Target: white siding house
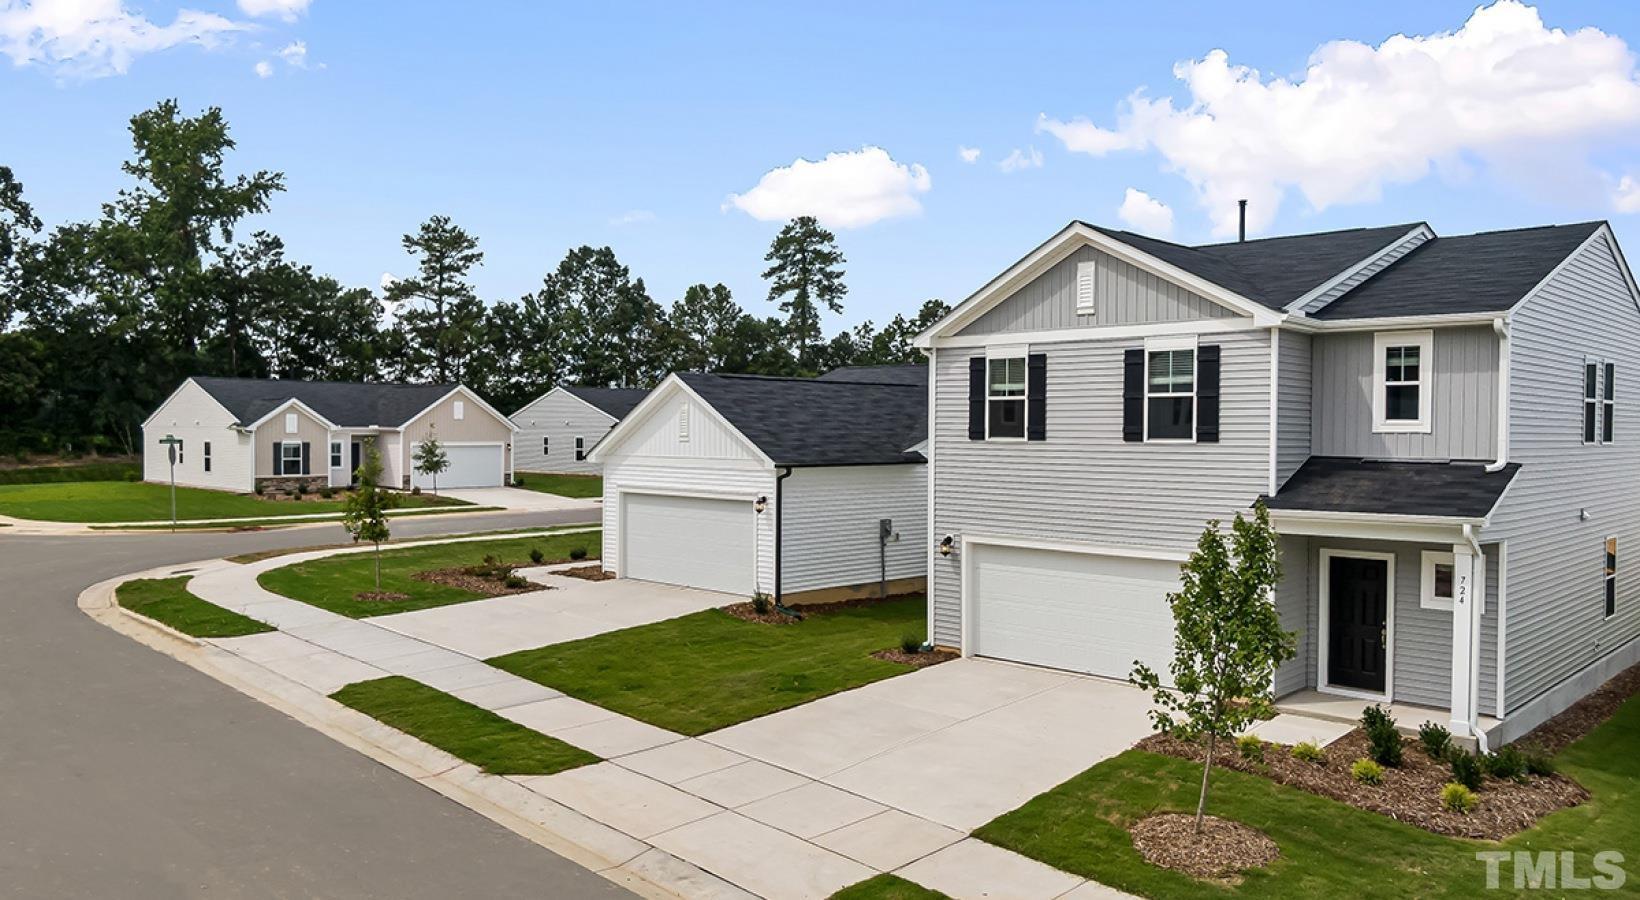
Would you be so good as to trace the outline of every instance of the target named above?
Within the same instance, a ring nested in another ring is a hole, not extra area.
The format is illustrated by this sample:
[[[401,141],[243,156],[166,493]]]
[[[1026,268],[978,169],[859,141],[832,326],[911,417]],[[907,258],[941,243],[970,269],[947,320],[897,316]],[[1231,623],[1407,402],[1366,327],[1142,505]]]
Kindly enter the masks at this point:
[[[646,389],[600,388],[560,385],[523,407],[510,417],[517,430],[515,467],[519,472],[542,473],[599,474],[599,466],[587,457],[593,447],[648,394]]]

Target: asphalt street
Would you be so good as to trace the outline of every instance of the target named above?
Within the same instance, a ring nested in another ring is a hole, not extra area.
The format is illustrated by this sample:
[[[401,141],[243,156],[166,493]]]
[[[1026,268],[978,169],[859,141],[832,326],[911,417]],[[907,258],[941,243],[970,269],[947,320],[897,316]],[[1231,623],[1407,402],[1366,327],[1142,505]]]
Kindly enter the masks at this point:
[[[263,549],[345,542],[339,525],[286,531],[40,537],[0,535],[0,895],[26,897],[368,897],[401,898],[502,897],[611,898],[630,893],[228,687],[93,621],[76,608],[76,595],[97,581],[142,569]],[[597,511],[578,510],[395,522],[395,536],[418,536],[585,521]]]

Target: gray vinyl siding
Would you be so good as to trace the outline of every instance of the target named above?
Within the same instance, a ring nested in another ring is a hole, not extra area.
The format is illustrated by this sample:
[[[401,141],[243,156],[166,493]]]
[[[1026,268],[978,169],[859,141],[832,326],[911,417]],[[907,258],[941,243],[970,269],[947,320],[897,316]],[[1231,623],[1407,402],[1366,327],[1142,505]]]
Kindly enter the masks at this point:
[[[1096,249],[1084,246],[1014,293],[962,330],[962,335],[983,335],[1104,326],[1184,321],[1235,317],[1239,313]],[[1078,262],[1091,259],[1097,262],[1095,315],[1078,315],[1076,309],[1076,274]]]
[[[575,439],[582,436],[587,452],[617,423],[614,418],[561,389],[555,389],[512,415],[512,422],[519,429],[514,439],[516,451],[515,469],[519,472],[548,473],[597,474],[601,467],[590,461],[576,461]],[[543,437],[548,439],[549,453],[543,453]]]
[[[1319,456],[1349,456],[1378,458],[1491,460],[1495,458],[1498,351],[1499,341],[1490,326],[1434,328],[1430,433],[1373,433],[1374,333],[1364,332],[1316,335],[1313,339],[1312,453]]]
[[[1307,334],[1283,330],[1278,337],[1277,434],[1277,489],[1311,456],[1312,352],[1312,338]]]
[[[1283,629],[1297,634],[1296,656],[1277,669],[1274,692],[1277,697],[1315,686],[1315,655],[1314,628],[1317,612],[1317,593],[1313,585],[1312,568],[1309,563],[1309,540],[1304,536],[1280,536],[1278,545],[1284,576],[1275,591],[1275,602]]]
[[[1640,505],[1640,353],[1640,317],[1611,246],[1598,236],[1512,316],[1510,457],[1523,465],[1485,532],[1489,539],[1508,539],[1506,709],[1512,711],[1640,635]],[[1615,443],[1585,446],[1581,440],[1582,367],[1587,354],[1616,364]],[[1619,549],[1616,616],[1603,619],[1603,540],[1616,535]]]
[[[1429,239],[1429,234],[1422,231],[1405,239],[1372,262],[1317,296],[1303,306],[1300,311],[1305,314],[1312,314],[1350,291],[1398,260]]]
[[[925,577],[929,549],[921,537],[927,532],[927,465],[919,464],[795,469],[783,484],[783,588],[787,593],[877,582],[885,559],[888,580]],[[878,540],[879,519],[890,518],[901,539],[882,546]]]
[[[1269,331],[1257,330],[1201,336],[1201,344],[1221,346],[1221,442],[1214,444],[1126,444],[1122,438],[1122,367],[1124,350],[1143,346],[1143,340],[1091,340],[1032,347],[1047,354],[1046,440],[1041,442],[970,442],[967,430],[967,385],[970,351],[943,348],[936,355],[932,431],[935,489],[931,537],[966,534],[1188,552],[1208,519],[1226,519],[1248,508],[1267,487],[1269,440]],[[948,646],[960,646],[960,552],[934,561],[931,596],[934,640]]]

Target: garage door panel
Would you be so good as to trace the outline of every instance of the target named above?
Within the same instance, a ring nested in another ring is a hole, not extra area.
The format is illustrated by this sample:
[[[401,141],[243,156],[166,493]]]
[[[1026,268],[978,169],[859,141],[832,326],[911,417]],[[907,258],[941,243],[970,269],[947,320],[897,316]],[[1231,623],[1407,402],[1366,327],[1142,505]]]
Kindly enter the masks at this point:
[[[749,501],[629,493],[623,500],[623,576],[745,595],[754,591],[755,514]]]
[[[971,599],[972,637],[979,655],[1125,679],[1137,658],[1163,673],[1171,657],[1172,619],[1164,597],[1178,586],[1178,564],[1153,560],[981,545],[975,548]]]
[[[436,477],[437,488],[500,487],[504,480],[504,447],[500,444],[466,445],[447,445],[443,447],[449,463],[448,469]],[[415,471],[414,453],[420,444],[412,444],[410,461],[412,484],[427,489],[434,487],[434,477]]]

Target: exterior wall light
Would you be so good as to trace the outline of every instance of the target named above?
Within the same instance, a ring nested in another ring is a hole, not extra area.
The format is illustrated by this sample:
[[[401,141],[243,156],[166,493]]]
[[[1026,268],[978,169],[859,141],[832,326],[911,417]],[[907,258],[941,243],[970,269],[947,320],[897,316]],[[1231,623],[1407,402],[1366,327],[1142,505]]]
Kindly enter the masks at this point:
[[[759,514],[763,513],[767,508],[768,502],[766,496],[760,495],[754,502],[754,511]]]
[[[946,534],[938,544],[938,552],[943,557],[949,557],[954,550],[956,540],[953,534]]]

